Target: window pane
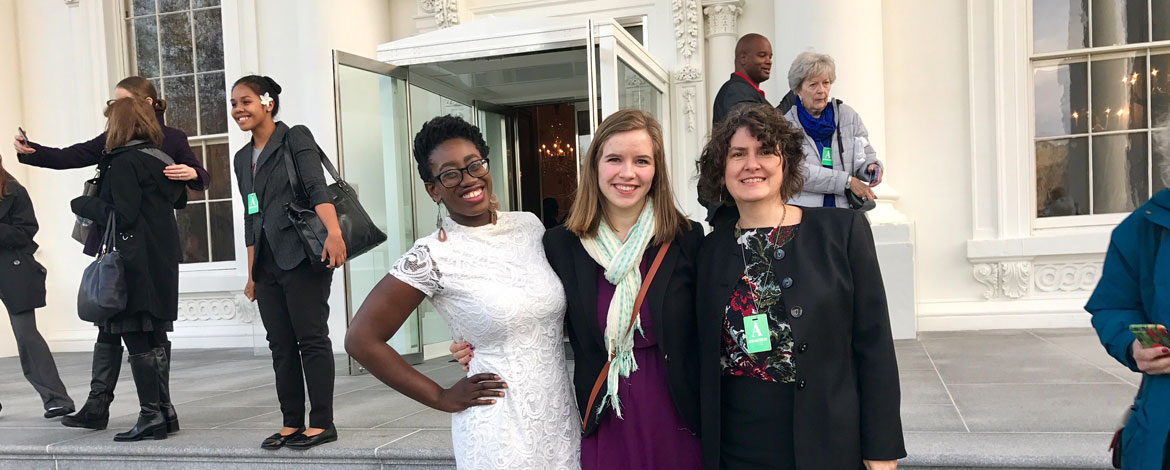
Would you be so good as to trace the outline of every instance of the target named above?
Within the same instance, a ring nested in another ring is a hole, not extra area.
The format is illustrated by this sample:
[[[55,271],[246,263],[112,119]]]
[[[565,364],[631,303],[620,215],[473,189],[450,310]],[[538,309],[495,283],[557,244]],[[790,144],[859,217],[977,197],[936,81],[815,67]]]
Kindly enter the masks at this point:
[[[1033,0],[1033,51],[1039,53],[1084,48],[1088,47],[1088,38],[1089,24],[1087,4],[1089,0]]]
[[[212,230],[211,237],[211,247],[212,261],[231,261],[235,259],[235,251],[232,206],[232,201],[210,202],[210,218]]]
[[[1152,193],[1155,193],[1170,186],[1170,128],[1165,128],[1152,132],[1153,163],[1154,161],[1153,189]]]
[[[231,177],[231,165],[230,154],[227,143],[213,144],[207,146],[207,154],[205,162],[205,167],[209,173],[211,180],[211,184],[208,192],[210,199],[227,199],[231,197],[232,190]]]
[[[224,70],[223,32],[220,8],[215,9],[201,10],[193,13],[195,28],[197,59],[198,70],[202,72]]]
[[[223,72],[198,75],[198,93],[201,131],[201,135],[206,135],[226,133],[228,121],[227,114],[227,102]]]
[[[193,72],[192,37],[190,18],[190,13],[179,13],[160,16],[160,36],[162,40],[162,70],[165,75],[179,75]]]
[[[1092,160],[1093,182],[1093,213],[1097,214],[1130,212],[1149,198],[1147,147],[1147,134],[1143,132],[1131,134],[1102,136],[1093,137],[1093,156]]]
[[[137,67],[137,74],[146,77],[160,77],[159,58],[158,27],[154,16],[133,19],[133,30],[135,45],[135,59]]]
[[[163,79],[163,97],[168,104],[165,112],[167,125],[181,130],[189,136],[198,135],[196,126],[195,93],[194,77],[190,75]]]
[[[220,0],[193,0],[193,8],[201,8],[217,6],[221,4]]]
[[[1170,127],[1170,54],[1151,55],[1150,65],[1151,111],[1154,127]]]
[[[160,8],[163,13],[181,11],[190,9],[191,0],[159,0],[159,4]]]
[[[1080,138],[1053,140],[1036,143],[1037,207],[1037,217],[1045,217],[1089,214],[1088,147],[1088,137]]]
[[[132,4],[131,8],[133,16],[154,15],[155,11],[155,0],[132,0]]]
[[[1057,66],[1039,67],[1034,72],[1035,120],[1036,137],[1045,137],[1087,133],[1089,121],[1087,95],[1087,63],[1073,63]]]
[[[1153,33],[1153,41],[1170,40],[1170,1],[1162,0],[1157,0],[1152,3]]]
[[[1093,111],[1092,115],[1093,119],[1092,127],[1095,132],[1146,128],[1145,98],[1146,92],[1146,57],[1135,57],[1094,61],[1091,66],[1093,86],[1092,95]]]
[[[204,155],[204,146],[199,144],[194,144],[190,146],[195,157],[205,169],[206,167],[206,159]],[[206,199],[206,192],[193,190],[188,187],[187,190],[188,201],[201,201]]]
[[[207,208],[205,203],[189,204],[183,209],[176,211],[180,241],[183,257],[183,263],[192,263],[205,262],[209,260],[207,232]]]
[[[1093,7],[1092,14],[1093,46],[1097,47],[1148,42],[1148,5],[1146,0],[1098,0],[1092,2]]]

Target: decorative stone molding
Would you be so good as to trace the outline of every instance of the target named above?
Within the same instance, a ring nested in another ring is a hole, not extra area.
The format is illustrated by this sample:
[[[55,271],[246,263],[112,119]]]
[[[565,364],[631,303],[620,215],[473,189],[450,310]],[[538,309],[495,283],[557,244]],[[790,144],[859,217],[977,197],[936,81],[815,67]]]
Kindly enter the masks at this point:
[[[697,114],[696,93],[694,87],[689,87],[684,90],[682,94],[684,101],[684,116],[687,131],[691,133],[695,132],[697,125]]]
[[[674,80],[679,83],[700,82],[703,80],[702,76],[702,72],[698,67],[692,66],[686,66],[674,72]]]
[[[1032,285],[1032,262],[1015,260],[993,263],[982,263],[974,265],[973,274],[976,280],[986,287],[983,295],[987,299],[993,299],[1001,296],[1011,299],[1018,299],[1026,296],[1030,293]]]
[[[984,285],[985,289],[983,295],[985,299],[991,299],[998,296],[999,284],[998,266],[995,264],[975,264],[973,274],[976,281]]]
[[[1036,291],[1046,293],[1089,292],[1094,289],[1100,277],[1103,265],[1102,263],[1088,262],[1090,263],[1063,263],[1036,265],[1034,276],[1034,287]]]
[[[181,299],[178,306],[178,320],[194,322],[213,321],[225,321],[236,320],[242,323],[253,323],[258,317],[258,311],[254,302],[249,301],[241,294],[229,297],[218,297]]]
[[[698,49],[699,31],[699,8],[697,0],[673,0],[672,5],[673,20],[678,51],[682,59],[688,62]]]
[[[706,18],[706,37],[710,38],[714,36],[727,35],[738,36],[737,21],[739,14],[743,12],[741,1],[734,1],[732,2],[715,2],[707,3],[703,10],[704,15]]]
[[[434,14],[436,26],[441,29],[459,24],[458,11],[458,0],[419,0],[419,7],[423,12]]]

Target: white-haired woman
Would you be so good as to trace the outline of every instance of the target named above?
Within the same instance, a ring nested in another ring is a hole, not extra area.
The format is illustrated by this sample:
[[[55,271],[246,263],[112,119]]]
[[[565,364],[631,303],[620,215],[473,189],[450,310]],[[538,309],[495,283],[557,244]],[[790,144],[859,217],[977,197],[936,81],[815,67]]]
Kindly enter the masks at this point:
[[[788,82],[792,91],[781,101],[779,109],[786,119],[804,132],[803,148],[806,179],[802,191],[787,202],[806,207],[850,207],[846,192],[851,192],[864,201],[874,200],[874,194],[871,188],[881,183],[883,174],[883,165],[876,159],[876,152],[870,144],[868,131],[856,111],[838,99],[830,98],[830,90],[836,79],[835,63],[830,55],[804,51],[795,58],[788,72]]]

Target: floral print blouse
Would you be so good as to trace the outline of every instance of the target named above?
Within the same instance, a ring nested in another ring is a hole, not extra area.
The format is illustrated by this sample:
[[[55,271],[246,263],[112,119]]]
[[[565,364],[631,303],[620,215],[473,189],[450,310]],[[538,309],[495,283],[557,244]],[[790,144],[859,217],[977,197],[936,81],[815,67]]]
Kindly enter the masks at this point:
[[[795,381],[796,369],[793,354],[794,341],[791,328],[786,320],[781,277],[777,272],[778,261],[786,256],[784,246],[796,235],[799,225],[782,227],[755,229],[736,229],[735,234],[746,268],[730,297],[723,320],[721,365],[723,375],[750,377],[770,382],[791,383]],[[746,346],[744,318],[758,314],[766,314],[772,349],[750,354]]]

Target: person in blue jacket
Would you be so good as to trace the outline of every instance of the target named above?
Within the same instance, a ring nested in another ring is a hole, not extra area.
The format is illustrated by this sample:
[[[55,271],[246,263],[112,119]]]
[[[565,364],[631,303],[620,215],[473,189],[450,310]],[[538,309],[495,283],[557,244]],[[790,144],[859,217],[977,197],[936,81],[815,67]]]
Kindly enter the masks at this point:
[[[1108,353],[1131,370],[1142,373],[1143,380],[1121,437],[1123,469],[1170,469],[1170,459],[1166,458],[1170,428],[1170,345],[1156,345],[1145,349],[1128,329],[1131,324],[1170,324],[1170,290],[1165,289],[1170,267],[1170,190],[1162,190],[1128,216],[1112,233],[1101,277],[1085,308],[1092,316],[1092,323]]]

